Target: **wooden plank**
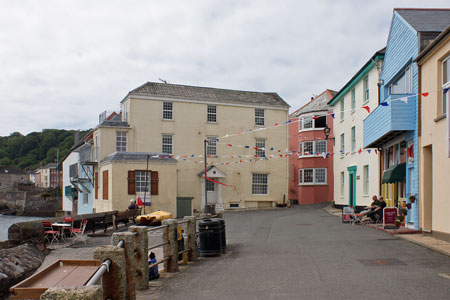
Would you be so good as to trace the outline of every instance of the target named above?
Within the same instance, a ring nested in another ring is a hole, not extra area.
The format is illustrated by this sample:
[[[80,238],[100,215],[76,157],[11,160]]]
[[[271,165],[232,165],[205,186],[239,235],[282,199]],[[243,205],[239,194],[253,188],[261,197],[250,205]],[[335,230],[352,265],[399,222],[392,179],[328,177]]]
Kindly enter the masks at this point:
[[[48,289],[46,288],[26,288],[14,289],[13,291],[11,287],[11,290],[10,299],[40,299],[40,296]]]
[[[62,280],[58,282],[57,286],[62,287],[67,287],[82,286],[87,283],[87,282],[96,271],[97,271],[98,267],[96,266],[78,266],[69,274],[62,279]]]

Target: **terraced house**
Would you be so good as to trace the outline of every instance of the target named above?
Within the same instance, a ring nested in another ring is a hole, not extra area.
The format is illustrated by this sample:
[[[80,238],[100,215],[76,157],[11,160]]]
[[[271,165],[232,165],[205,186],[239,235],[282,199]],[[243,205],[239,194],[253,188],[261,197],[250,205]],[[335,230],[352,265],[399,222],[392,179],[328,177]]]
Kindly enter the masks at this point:
[[[378,106],[379,96],[378,85],[385,49],[378,50],[328,103],[332,107],[335,116],[334,131],[336,139],[334,145],[334,168],[335,172],[334,183],[334,200],[336,206],[344,206],[363,207],[371,204],[372,195],[379,195],[379,163],[377,149],[363,149],[363,121],[369,114],[363,107],[373,110]]]
[[[93,211],[126,210],[130,199],[139,197],[152,205],[147,209],[152,211],[160,209],[172,212],[175,216],[191,215],[193,209],[201,210],[206,203],[215,205],[216,209],[251,208],[271,207],[288,201],[287,158],[288,141],[287,126],[289,105],[275,93],[252,92],[149,82],[128,93],[121,103],[121,113],[116,115],[106,114],[101,118],[100,123],[85,140],[85,144],[89,144],[91,157],[86,164],[92,166],[91,176],[93,200]],[[205,153],[208,164],[206,172],[211,181],[205,181]]]
[[[407,215],[406,224],[409,228],[419,229],[419,206],[422,200],[418,194],[418,101],[418,78],[417,65],[414,60],[422,50],[428,46],[450,23],[450,9],[394,9],[380,81],[380,105],[374,109],[364,121],[364,148],[378,148],[381,152],[381,161],[380,168],[381,174],[382,192],[389,206],[403,206],[409,196],[414,195],[417,200],[412,203]]]

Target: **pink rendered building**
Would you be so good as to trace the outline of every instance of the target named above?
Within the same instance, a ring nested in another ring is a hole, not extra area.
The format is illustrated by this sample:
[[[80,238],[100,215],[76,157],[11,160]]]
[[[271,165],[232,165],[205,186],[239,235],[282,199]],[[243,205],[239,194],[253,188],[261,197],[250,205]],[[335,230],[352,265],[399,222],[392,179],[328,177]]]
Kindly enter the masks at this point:
[[[334,176],[333,173],[333,159],[334,155],[333,150],[334,143],[333,126],[333,117],[332,110],[326,103],[337,93],[328,89],[319,95],[313,98],[309,102],[289,116],[291,121],[289,125],[289,143],[291,154],[289,161],[289,170],[290,174],[289,189],[289,199],[299,204],[310,204],[333,201]],[[329,132],[328,139],[325,134],[325,131]],[[323,130],[328,127],[329,129]]]

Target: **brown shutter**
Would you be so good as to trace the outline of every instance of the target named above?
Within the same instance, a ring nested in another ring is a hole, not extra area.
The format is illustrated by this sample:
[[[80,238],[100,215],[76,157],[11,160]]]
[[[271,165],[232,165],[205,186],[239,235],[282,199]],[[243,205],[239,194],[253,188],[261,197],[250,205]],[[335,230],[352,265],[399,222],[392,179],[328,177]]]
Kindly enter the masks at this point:
[[[158,195],[158,180],[159,182],[158,176],[158,172],[156,171],[151,171],[151,195]]]
[[[108,185],[109,187],[108,178],[108,170],[104,171],[103,172],[103,198],[104,200],[108,200]]]
[[[135,171],[128,171],[128,194],[135,194],[136,192],[135,174]]]
[[[95,176],[94,178],[95,184],[94,182],[95,186],[95,199],[98,199],[98,191],[99,187],[98,178],[98,172],[95,172]]]

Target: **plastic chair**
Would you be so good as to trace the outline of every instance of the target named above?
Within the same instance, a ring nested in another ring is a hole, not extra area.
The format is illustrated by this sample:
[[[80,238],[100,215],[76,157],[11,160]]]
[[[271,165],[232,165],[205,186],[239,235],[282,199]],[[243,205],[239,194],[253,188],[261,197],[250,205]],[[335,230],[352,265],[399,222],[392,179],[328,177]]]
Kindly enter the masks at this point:
[[[42,224],[44,228],[44,232],[46,240],[52,244],[55,241],[59,243],[59,231],[54,229],[51,222],[47,221],[42,221]],[[51,237],[51,241],[50,239]]]
[[[71,228],[71,234],[72,238],[73,236],[75,237],[73,241],[74,242],[79,239],[82,240],[84,240],[84,243],[86,243],[86,239],[83,236],[84,232],[86,228],[87,222],[87,220],[83,219],[80,223],[80,228]]]

